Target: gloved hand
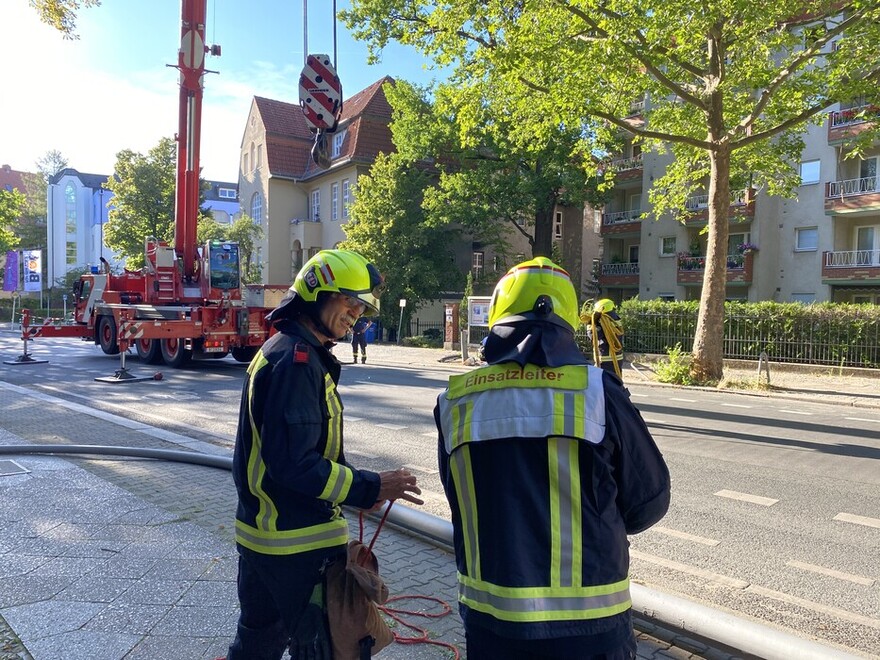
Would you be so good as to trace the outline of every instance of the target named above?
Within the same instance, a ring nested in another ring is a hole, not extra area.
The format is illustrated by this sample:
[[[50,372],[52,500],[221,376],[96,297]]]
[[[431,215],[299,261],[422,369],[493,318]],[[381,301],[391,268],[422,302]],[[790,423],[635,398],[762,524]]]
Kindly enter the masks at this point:
[[[299,622],[290,642],[289,651],[292,660],[332,660],[332,655],[324,605],[324,590],[323,583],[318,583],[314,589],[309,603],[300,615]]]

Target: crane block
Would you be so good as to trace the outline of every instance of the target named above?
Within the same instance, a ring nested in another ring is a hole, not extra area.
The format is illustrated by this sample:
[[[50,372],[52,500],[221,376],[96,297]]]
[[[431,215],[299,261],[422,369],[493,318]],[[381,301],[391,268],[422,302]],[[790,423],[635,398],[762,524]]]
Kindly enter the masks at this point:
[[[309,54],[300,76],[299,83],[300,104],[307,123],[311,129],[316,131],[321,130],[330,131],[334,130],[342,111],[342,94],[341,83],[328,55],[318,54]]]

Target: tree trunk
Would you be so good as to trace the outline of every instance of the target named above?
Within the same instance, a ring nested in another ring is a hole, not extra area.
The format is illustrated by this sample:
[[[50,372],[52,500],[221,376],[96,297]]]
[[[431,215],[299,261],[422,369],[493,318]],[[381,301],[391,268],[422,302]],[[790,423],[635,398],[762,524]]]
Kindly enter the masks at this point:
[[[534,216],[535,224],[533,248],[533,257],[543,256],[548,258],[551,257],[552,247],[553,221],[553,205],[549,208],[537,209]]]
[[[730,150],[725,142],[716,150],[710,151],[711,171],[709,193],[708,239],[705,269],[696,331],[693,348],[692,375],[699,383],[716,382],[722,379],[723,370],[724,303],[726,296],[727,254],[728,250],[730,191],[729,181],[730,161]]]

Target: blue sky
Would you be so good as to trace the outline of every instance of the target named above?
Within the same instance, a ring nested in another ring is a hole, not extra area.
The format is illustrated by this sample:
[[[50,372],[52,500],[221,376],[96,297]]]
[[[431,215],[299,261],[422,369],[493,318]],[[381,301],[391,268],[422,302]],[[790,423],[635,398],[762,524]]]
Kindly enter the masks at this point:
[[[77,23],[78,41],[64,40],[56,30],[40,23],[26,0],[1,0],[0,5],[0,59],[3,69],[0,109],[0,162],[18,170],[35,171],[35,161],[49,150],[57,149],[67,158],[69,166],[88,173],[111,173],[117,152],[125,148],[145,153],[164,136],[173,137],[177,127],[177,71],[165,65],[176,61],[180,29],[180,0],[102,0],[102,6],[81,10]],[[222,45],[222,57],[207,59],[207,68],[221,73],[207,76],[205,84],[201,164],[205,178],[235,182],[240,143],[252,97],[257,95],[298,104],[298,77],[303,64],[303,0],[208,0],[207,42]],[[354,41],[341,22],[337,22],[337,68],[346,98],[386,75],[426,85],[437,74],[426,69],[428,63],[411,49],[395,45],[384,50],[381,64],[367,66],[367,45]],[[332,4],[330,0],[308,1],[309,51],[333,55]],[[348,7],[348,0],[337,0],[338,10]]]

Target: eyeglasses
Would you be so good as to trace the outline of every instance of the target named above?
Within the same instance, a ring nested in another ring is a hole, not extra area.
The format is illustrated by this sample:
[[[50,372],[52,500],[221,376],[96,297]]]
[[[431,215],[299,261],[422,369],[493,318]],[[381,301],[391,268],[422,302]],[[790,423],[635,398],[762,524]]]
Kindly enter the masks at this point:
[[[366,310],[366,304],[361,300],[357,298],[340,293],[339,295],[343,300],[347,307],[352,310],[357,310],[358,316],[362,315]]]

